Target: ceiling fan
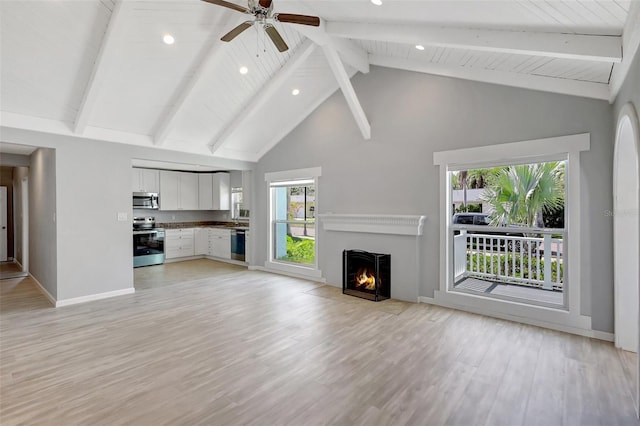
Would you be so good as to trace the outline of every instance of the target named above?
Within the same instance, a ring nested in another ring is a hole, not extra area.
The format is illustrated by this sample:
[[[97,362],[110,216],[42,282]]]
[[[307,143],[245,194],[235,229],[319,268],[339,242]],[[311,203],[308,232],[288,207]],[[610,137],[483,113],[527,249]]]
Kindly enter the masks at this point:
[[[272,22],[292,23],[319,27],[320,23],[319,17],[313,16],[295,14],[279,13],[273,13],[273,4],[272,0],[248,0],[248,7],[241,6],[224,0],[201,0],[209,3],[229,8],[233,10],[254,16],[253,20],[246,21],[230,31],[221,38],[222,41],[229,42],[246,30],[256,24],[261,25],[266,33],[280,52],[288,51],[288,46],[275,27]]]

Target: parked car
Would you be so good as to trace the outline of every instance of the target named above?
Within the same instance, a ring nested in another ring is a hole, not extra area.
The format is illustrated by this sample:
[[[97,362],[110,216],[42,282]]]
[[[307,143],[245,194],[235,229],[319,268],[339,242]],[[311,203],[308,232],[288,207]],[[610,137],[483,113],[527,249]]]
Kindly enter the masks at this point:
[[[461,225],[482,225],[486,226],[490,225],[490,221],[489,214],[485,213],[455,213],[452,219],[452,224]],[[501,239],[496,239],[489,241],[480,240],[478,243],[482,249],[486,243],[486,249],[495,250],[500,247],[504,247],[505,240]],[[477,234],[492,235],[505,236],[524,237],[524,234],[519,232],[493,232],[471,231],[467,231],[468,234]],[[516,242],[516,250],[520,251],[519,242]],[[459,235],[459,230],[454,231],[454,235]],[[510,249],[512,242],[509,242]],[[510,225],[513,226],[522,226],[520,225]]]
[[[485,213],[457,213],[453,215],[452,224],[469,225],[489,225],[490,222],[489,215]]]

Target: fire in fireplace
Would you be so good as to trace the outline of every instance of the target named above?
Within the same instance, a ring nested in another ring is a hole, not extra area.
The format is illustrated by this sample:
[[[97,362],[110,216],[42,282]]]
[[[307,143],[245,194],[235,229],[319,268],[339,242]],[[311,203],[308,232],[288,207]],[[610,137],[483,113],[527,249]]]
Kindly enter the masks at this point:
[[[390,298],[390,255],[386,254],[372,253],[360,250],[344,250],[343,255],[343,293],[375,301],[380,301]]]

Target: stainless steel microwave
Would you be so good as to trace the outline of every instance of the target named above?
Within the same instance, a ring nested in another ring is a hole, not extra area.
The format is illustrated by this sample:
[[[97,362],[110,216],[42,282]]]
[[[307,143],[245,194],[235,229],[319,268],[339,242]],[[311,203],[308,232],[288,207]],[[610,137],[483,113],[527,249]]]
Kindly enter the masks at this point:
[[[133,209],[158,209],[159,205],[158,203],[159,197],[158,193],[151,193],[133,192]]]

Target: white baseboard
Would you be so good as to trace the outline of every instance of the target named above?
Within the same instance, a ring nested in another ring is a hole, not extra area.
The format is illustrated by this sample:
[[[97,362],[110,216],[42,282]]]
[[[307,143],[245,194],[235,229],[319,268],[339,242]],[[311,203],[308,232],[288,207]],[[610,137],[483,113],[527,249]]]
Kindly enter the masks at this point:
[[[135,289],[132,287],[130,288],[102,293],[68,299],[59,300],[55,302],[55,307],[60,307],[83,303],[93,301],[119,296],[131,294],[135,293]]]
[[[245,260],[245,262],[233,259],[229,259],[217,257],[206,255],[197,255],[195,256],[183,257],[177,258],[165,259],[164,263],[172,263],[192,260],[205,259],[217,261],[236,265],[241,266],[248,266],[248,264]]]
[[[202,259],[206,257],[203,255],[198,255],[196,256],[191,256],[175,258],[165,259],[164,262],[165,264],[170,263],[186,261],[193,260]]]
[[[56,306],[56,300],[48,291],[33,275],[29,274],[29,276],[34,282],[41,293],[51,302],[53,306]]]
[[[302,279],[310,281],[317,282],[324,284],[326,284],[326,279],[321,277],[317,277],[309,276],[301,274],[297,274],[290,272],[259,266],[249,266],[248,269],[251,270],[259,271],[296,278]]]
[[[210,256],[207,255],[203,257],[206,259],[211,260],[212,260],[235,265],[248,267],[248,263],[244,261],[238,261],[240,260],[222,258]]]
[[[476,308],[468,306],[464,306],[433,298],[422,296],[418,298],[418,303],[425,303],[473,313],[511,321],[540,327],[568,333],[597,339],[612,342],[614,341],[614,335],[611,333],[590,329],[558,324],[546,321],[523,317],[500,312],[490,311],[480,308]]]

